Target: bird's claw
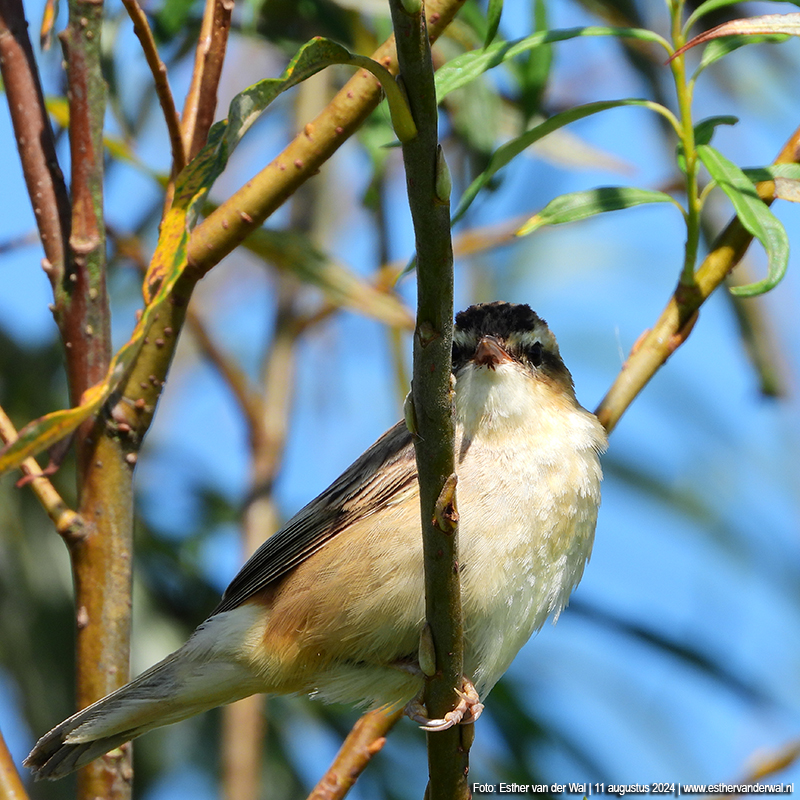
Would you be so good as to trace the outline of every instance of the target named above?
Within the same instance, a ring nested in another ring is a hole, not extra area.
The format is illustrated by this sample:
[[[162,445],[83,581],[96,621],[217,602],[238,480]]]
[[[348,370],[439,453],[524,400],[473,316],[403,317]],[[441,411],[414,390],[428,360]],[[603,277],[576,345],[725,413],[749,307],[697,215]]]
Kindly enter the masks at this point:
[[[462,678],[462,690],[455,689],[460,699],[456,707],[440,719],[430,719],[427,715],[427,711],[421,698],[421,694],[416,697],[406,706],[405,713],[427,731],[441,731],[446,730],[458,724],[472,724],[477,720],[483,711],[484,707],[474,686],[467,678]]]

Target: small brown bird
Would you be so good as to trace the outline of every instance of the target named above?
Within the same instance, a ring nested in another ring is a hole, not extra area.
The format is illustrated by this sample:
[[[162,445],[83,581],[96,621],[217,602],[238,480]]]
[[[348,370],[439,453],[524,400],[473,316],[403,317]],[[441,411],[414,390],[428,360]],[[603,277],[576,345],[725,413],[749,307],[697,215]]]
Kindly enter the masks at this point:
[[[324,700],[370,706],[409,704],[422,689],[424,679],[417,665],[420,632],[424,622],[423,564],[418,489],[412,435],[400,422],[368,449],[343,475],[264,543],[233,580],[214,611],[181,648],[125,686],[59,724],[39,741],[25,762],[38,778],[59,778],[144,732],[255,693],[307,694]],[[556,341],[545,322],[526,305],[492,303],[473,306],[456,316],[453,345],[459,515],[459,558],[465,633],[465,681],[484,699],[521,647],[551,614],[558,616],[581,577],[592,546],[600,495],[600,456],[607,438],[597,419],[576,402],[571,376],[561,359]],[[465,704],[468,720],[476,719],[481,707],[473,693]],[[459,720],[458,716],[425,722],[430,729],[442,729]]]

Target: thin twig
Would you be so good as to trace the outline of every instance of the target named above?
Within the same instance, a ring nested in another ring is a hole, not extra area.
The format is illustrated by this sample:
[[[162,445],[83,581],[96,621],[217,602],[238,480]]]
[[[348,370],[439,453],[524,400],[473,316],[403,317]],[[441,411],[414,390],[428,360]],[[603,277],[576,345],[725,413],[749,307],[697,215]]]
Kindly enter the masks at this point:
[[[0,0],[0,71],[8,101],[8,107],[19,151],[23,173],[31,200],[45,256],[43,265],[54,287],[61,285],[64,280],[70,224],[70,205],[66,187],[56,154],[54,138],[45,106],[40,80],[27,30],[27,25],[21,0]]]
[[[57,532],[69,542],[84,535],[84,526],[82,518],[68,506],[52,484],[48,477],[44,475],[37,461],[32,457],[25,460],[20,467],[23,474],[30,478],[28,482],[46,512],[55,525]],[[17,432],[13,424],[1,407],[0,410],[0,440],[4,445],[16,440]]]
[[[186,165],[186,157],[179,116],[169,84],[166,67],[161,59],[150,27],[146,15],[136,0],[121,0],[133,23],[134,31],[139,39],[146,59],[154,80],[154,86],[168,130],[173,162],[173,174],[177,175]]]
[[[729,785],[739,787],[758,783],[795,764],[800,760],[800,740],[793,740],[778,749],[770,752],[756,754],[750,759],[754,765],[740,778],[730,781]],[[743,792],[708,793],[707,797],[713,797],[724,796],[730,798],[743,797]]]
[[[218,87],[226,50],[234,4],[234,0],[206,0],[203,19],[195,57],[195,63],[190,88],[185,101],[182,119],[182,132],[184,148],[188,160],[192,159],[205,144],[216,110]]]
[[[609,432],[615,427],[625,410],[668,358],[686,339],[690,333],[700,307],[743,257],[753,238],[736,216],[721,234],[695,274],[693,285],[679,284],[672,297],[653,328],[642,336],[595,413]],[[800,161],[800,128],[797,128],[774,163],[791,163]],[[755,185],[759,195],[766,204],[773,202],[774,182],[766,181]]]
[[[786,769],[800,761],[800,740],[796,739],[771,752],[757,754],[752,760],[754,766],[736,783],[755,783]]]
[[[263,695],[253,695],[223,708],[221,740],[222,794],[225,800],[248,800],[259,795],[259,785],[262,745],[266,726]],[[214,365],[232,393],[246,420],[255,470],[264,457],[260,452],[266,437],[263,430],[268,415],[266,404],[256,392],[246,375],[213,341],[199,315],[190,309],[187,315],[187,325],[205,357]],[[243,557],[248,558],[269,532],[274,531],[273,524],[275,515],[270,495],[248,503],[243,522]]]
[[[364,714],[356,723],[346,738],[335,759],[309,796],[307,800],[342,800],[373,757],[381,750],[391,729],[402,716],[402,709],[390,710],[383,707]]]
[[[0,732],[0,797],[4,800],[28,800],[28,796],[1,731]]]
[[[220,765],[221,769],[220,786],[220,795],[225,800],[250,800],[263,796],[261,784],[261,776],[263,764],[263,744],[266,732],[267,719],[265,713],[266,697],[261,694],[255,694],[226,706],[222,710]]]

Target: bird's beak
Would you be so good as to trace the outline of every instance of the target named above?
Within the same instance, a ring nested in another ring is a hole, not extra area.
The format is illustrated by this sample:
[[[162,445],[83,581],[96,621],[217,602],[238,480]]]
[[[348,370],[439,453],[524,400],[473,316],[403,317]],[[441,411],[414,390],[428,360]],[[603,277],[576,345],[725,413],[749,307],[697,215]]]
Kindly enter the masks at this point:
[[[477,346],[473,359],[474,363],[480,366],[485,366],[493,370],[501,363],[512,360],[495,336],[487,335],[480,340]]]

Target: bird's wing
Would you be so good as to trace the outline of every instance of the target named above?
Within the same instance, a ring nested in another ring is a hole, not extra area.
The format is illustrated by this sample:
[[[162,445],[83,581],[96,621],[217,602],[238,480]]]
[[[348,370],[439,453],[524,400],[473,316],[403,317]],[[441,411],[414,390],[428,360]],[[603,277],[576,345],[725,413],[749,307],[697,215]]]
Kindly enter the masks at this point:
[[[245,564],[229,585],[212,615],[233,609],[302,562],[354,522],[385,507],[416,483],[417,475],[412,438],[404,422],[400,422],[388,431],[355,461],[334,483],[302,509],[260,547]]]

